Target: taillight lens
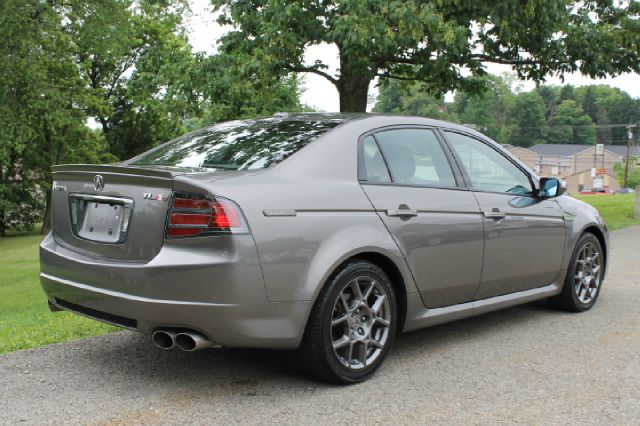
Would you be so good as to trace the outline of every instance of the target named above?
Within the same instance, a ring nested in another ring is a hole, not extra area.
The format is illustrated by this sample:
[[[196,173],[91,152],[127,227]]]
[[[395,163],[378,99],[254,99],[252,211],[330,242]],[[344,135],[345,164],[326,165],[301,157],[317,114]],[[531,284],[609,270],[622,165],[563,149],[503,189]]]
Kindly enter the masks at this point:
[[[200,195],[183,193],[175,193],[173,199],[166,233],[168,238],[174,238],[211,235],[219,235],[248,232],[248,227],[239,207],[233,201],[219,197],[205,197]]]

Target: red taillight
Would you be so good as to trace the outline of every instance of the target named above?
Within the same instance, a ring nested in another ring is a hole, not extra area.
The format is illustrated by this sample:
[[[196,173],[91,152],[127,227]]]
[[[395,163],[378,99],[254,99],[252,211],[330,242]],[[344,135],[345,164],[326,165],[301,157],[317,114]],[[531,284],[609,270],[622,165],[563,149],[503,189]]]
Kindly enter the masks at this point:
[[[217,200],[213,202],[213,223],[217,226],[221,228],[235,228],[241,226],[241,222],[240,217],[238,212],[233,205],[229,202],[225,200]]]
[[[201,196],[180,193],[174,195],[167,231],[167,237],[179,237],[236,233],[249,231],[238,206],[231,201],[223,198],[215,198],[207,199]]]

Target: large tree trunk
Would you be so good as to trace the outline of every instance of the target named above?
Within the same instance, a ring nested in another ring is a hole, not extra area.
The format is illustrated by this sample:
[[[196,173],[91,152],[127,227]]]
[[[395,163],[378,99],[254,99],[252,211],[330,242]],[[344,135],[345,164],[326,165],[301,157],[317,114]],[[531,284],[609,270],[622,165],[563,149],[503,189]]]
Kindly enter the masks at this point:
[[[369,78],[360,76],[351,76],[347,74],[342,76],[338,82],[338,86],[340,102],[340,112],[366,112],[368,91],[370,80]]]

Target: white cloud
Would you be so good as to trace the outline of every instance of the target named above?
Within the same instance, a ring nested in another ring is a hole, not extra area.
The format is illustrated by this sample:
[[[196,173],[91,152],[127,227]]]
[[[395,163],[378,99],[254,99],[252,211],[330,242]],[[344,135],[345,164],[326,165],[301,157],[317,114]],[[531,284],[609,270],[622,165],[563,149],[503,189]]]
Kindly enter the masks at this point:
[[[189,33],[189,39],[195,51],[203,51],[212,54],[216,49],[216,41],[230,29],[226,27],[222,27],[215,22],[215,17],[212,12],[209,0],[190,0],[192,14],[187,21],[187,26]],[[328,81],[319,75],[306,74],[304,85],[305,89],[301,97],[302,102],[323,111],[339,111],[339,99],[337,89]],[[595,80],[578,74],[565,75],[564,83],[579,86],[594,84],[605,84],[622,89],[627,92],[633,97],[640,98],[640,74],[627,74],[613,78],[599,79]],[[333,75],[339,66],[338,52],[336,47],[332,45],[322,44],[309,47],[305,53],[305,63],[312,64],[317,58],[329,66],[328,73]],[[496,64],[487,64],[487,70],[491,73],[498,74],[510,71],[510,67]],[[559,77],[549,77],[546,84],[563,84]],[[532,81],[522,82],[524,90],[531,90],[536,86]],[[377,91],[373,84],[370,92],[376,95]],[[452,97],[450,93],[446,98],[450,101]]]

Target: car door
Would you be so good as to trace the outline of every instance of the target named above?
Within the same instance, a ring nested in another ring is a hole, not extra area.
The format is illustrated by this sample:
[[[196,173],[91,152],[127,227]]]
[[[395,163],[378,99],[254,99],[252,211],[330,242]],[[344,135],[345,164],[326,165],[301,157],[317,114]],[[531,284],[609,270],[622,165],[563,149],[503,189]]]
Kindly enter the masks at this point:
[[[463,187],[460,172],[452,166],[453,158],[435,130],[428,128],[411,127],[387,129],[364,135],[360,140],[359,150],[360,160],[359,177],[362,187],[405,257],[413,274],[425,305],[429,307],[442,307],[472,300],[479,286],[482,264],[483,240],[482,220],[477,202],[474,195]]]
[[[535,190],[530,175],[498,148],[487,142],[459,132],[446,130],[444,135],[461,167],[467,184],[476,198],[483,214],[485,239],[483,272],[476,300],[548,285],[557,279],[561,266],[565,241],[565,229],[563,215],[556,199],[542,199],[535,196]]]

